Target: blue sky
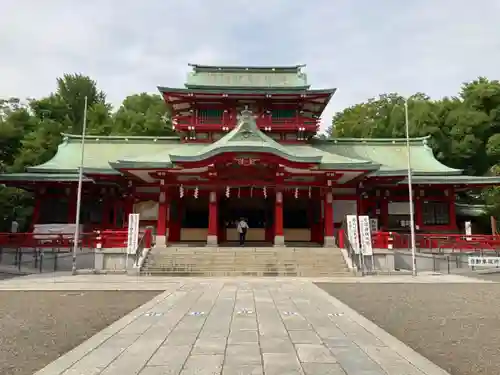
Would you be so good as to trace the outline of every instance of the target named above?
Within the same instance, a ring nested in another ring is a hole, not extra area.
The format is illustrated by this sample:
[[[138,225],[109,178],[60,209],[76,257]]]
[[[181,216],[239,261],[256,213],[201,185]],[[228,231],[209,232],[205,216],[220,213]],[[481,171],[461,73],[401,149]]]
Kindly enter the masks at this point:
[[[324,114],[324,124],[329,123],[333,112],[384,92],[399,92],[406,96],[421,90],[435,98],[455,94],[462,83],[482,75],[493,79],[499,77],[500,63],[500,0],[356,0],[142,0],[2,0],[0,15],[0,97],[38,97],[55,89],[55,78],[65,73],[79,72],[90,75],[108,95],[110,101],[117,105],[127,95],[144,91],[155,92],[157,85],[181,86],[188,70],[187,63],[237,65],[287,65],[305,63],[310,83],[316,88],[338,87],[338,91]]]

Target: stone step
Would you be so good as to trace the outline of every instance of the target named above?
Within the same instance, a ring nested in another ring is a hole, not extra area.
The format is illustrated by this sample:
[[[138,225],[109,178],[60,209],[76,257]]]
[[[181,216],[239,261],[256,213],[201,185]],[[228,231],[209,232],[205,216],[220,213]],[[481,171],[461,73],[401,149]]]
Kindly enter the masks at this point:
[[[277,277],[281,276],[286,277],[351,277],[354,275],[350,272],[326,272],[322,273],[314,272],[286,272],[264,271],[184,271],[148,270],[144,271],[141,271],[141,275],[148,276],[186,276],[225,277],[247,276],[262,277]]]
[[[294,273],[315,275],[337,273],[349,273],[349,270],[340,268],[326,269],[314,269],[306,268],[302,269],[292,268],[254,268],[256,267],[248,268],[184,268],[185,267],[177,268],[172,268],[168,267],[166,268],[151,268],[143,269],[142,272],[149,273],[200,273],[223,272],[250,272],[273,273]]]
[[[267,258],[272,259],[308,259],[312,258],[317,259],[343,259],[342,254],[279,254],[275,255],[271,254],[182,254],[175,253],[171,254],[165,254],[159,255],[155,254],[150,256],[149,258],[154,259],[177,258],[196,258],[219,259],[263,259]]]
[[[286,276],[317,277],[337,275],[342,276],[351,276],[352,274],[347,268],[342,254],[339,249],[325,248],[280,248],[270,247],[266,248],[228,247],[223,248],[197,247],[182,247],[174,248],[154,248],[144,263],[141,271],[142,275],[187,276]]]
[[[273,268],[280,268],[287,269],[291,268],[300,269],[314,269],[318,270],[325,269],[345,269],[346,267],[341,264],[318,265],[310,264],[270,264],[272,263],[264,264],[208,264],[210,263],[202,264],[192,264],[161,263],[148,265],[142,268],[148,269],[155,268],[173,268],[171,267],[180,268],[182,267],[185,268],[191,267],[189,268],[220,269],[233,269],[256,268],[262,269]]]

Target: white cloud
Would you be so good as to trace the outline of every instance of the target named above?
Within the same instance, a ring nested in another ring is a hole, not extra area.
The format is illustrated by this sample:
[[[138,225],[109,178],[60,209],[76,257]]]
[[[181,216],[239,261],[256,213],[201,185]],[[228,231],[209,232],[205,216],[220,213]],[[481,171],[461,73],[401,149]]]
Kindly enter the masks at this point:
[[[91,75],[114,103],[118,103],[128,94],[144,91],[154,92],[157,85],[181,86],[188,69],[186,63],[260,65],[306,63],[308,75],[313,86],[320,88],[338,87],[339,91],[327,109],[324,122],[328,123],[334,111],[384,92],[397,91],[407,95],[420,90],[436,97],[455,94],[462,82],[482,75],[495,78],[500,57],[500,30],[496,18],[500,9],[499,0],[476,2],[468,0],[427,0],[411,1],[389,0],[358,2],[343,0],[318,0],[307,2],[280,0],[151,0],[143,2],[124,0],[43,0],[2,0],[0,16],[0,97],[19,96],[41,96],[54,89],[56,77],[68,72],[80,72]]]

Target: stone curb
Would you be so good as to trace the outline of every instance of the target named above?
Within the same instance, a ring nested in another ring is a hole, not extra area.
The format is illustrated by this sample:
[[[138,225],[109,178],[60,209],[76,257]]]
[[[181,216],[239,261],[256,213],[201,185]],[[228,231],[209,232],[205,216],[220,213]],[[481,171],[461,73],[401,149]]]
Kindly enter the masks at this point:
[[[37,372],[33,375],[60,375],[72,366],[83,357],[91,352],[115,334],[128,325],[144,313],[148,311],[171,295],[174,291],[165,291],[139,307],[94,335],[87,340]]]
[[[326,297],[338,310],[343,312],[352,320],[357,323],[380,340],[388,347],[405,359],[426,375],[452,375],[412,349],[398,339],[391,335],[371,321],[366,318],[350,307],[317,286],[313,285],[317,290],[318,293]]]

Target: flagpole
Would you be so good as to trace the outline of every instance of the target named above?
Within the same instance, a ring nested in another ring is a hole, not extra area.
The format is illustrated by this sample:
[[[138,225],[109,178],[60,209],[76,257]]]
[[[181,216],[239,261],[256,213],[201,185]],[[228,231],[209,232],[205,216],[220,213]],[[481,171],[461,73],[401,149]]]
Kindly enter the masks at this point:
[[[416,242],[415,227],[414,214],[413,191],[412,181],[411,160],[411,152],[409,132],[409,125],[408,104],[407,99],[404,99],[405,121],[406,138],[407,158],[407,173],[409,201],[410,219],[411,246],[412,262],[412,275],[417,277],[416,256]]]
[[[81,150],[79,170],[78,181],[77,196],[76,209],[75,228],[73,244],[72,272],[73,275],[76,275],[76,261],[77,251],[79,243],[80,231],[80,221],[81,203],[82,187],[83,177],[84,157],[85,137],[86,133],[87,113],[87,96],[85,96],[84,101],[84,112],[82,129],[81,146]]]

